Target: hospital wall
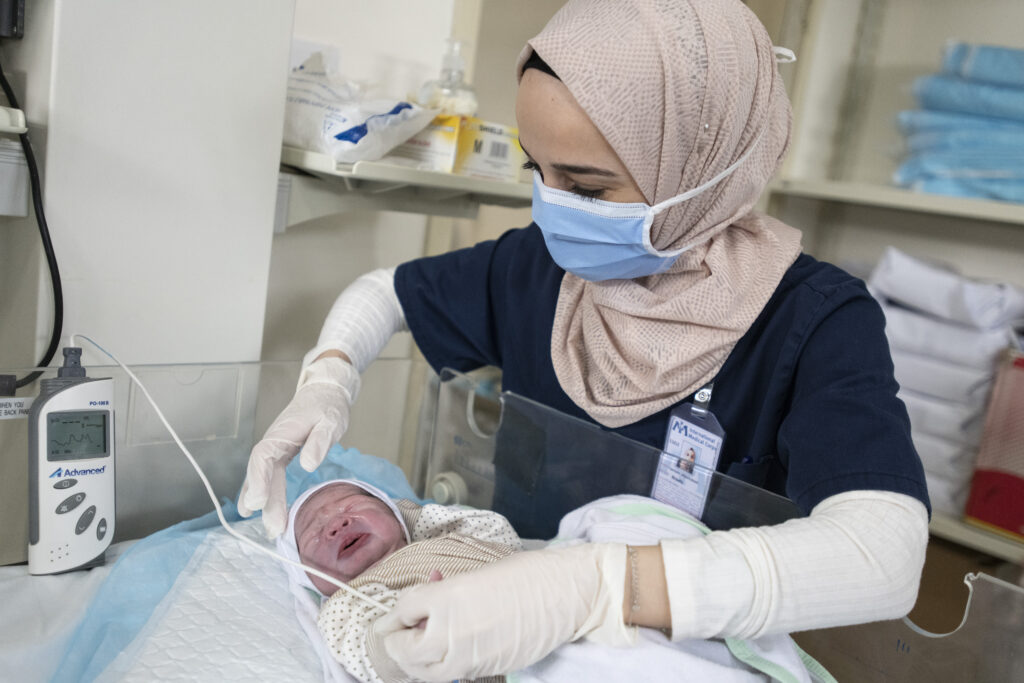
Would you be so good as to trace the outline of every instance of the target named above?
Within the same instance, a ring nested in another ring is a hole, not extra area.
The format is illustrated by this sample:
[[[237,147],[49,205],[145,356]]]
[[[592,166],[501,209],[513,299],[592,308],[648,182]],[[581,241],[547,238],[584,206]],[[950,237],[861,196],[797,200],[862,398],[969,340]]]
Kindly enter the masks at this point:
[[[127,0],[45,0],[28,4],[25,39],[4,44],[5,67],[25,83],[22,98],[43,165],[46,214],[63,281],[65,333],[89,334],[131,364],[258,360],[262,336],[288,51],[291,39],[292,3],[279,0],[238,0],[135,3]],[[2,265],[27,264],[5,316],[4,335],[16,340],[0,354],[2,365],[32,366],[48,342],[52,315],[50,286],[37,241],[8,236]],[[31,220],[0,229],[32,232]],[[35,317],[24,316],[27,300],[36,302]],[[87,348],[84,361],[96,365],[100,358]]]
[[[3,63],[25,109],[41,170],[47,215],[64,286],[64,333],[88,333],[130,363],[180,363],[297,358],[315,342],[320,323],[337,293],[363,271],[422,255],[428,217],[390,212],[345,211],[332,219],[299,226],[274,238],[273,229],[285,75],[292,36],[307,46],[335,46],[342,56],[342,70],[378,93],[402,97],[439,71],[445,38],[453,31],[453,20],[475,32],[477,2],[444,2],[300,0],[294,3],[267,0],[267,8],[220,3],[218,12],[203,12],[200,1],[145,3],[39,1],[28,4],[24,40],[4,42]],[[50,282],[34,218],[0,218],[0,367],[32,367],[48,344],[53,310]],[[409,356],[409,340],[389,346],[388,355]],[[87,348],[85,362],[95,364],[99,359]]]

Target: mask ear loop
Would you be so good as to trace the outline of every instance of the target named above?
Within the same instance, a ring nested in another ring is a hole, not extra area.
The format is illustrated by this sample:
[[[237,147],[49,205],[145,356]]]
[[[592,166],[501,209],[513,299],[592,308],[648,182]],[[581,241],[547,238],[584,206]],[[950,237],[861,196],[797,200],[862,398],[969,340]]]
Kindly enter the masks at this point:
[[[757,146],[764,134],[768,126],[764,126],[746,151],[734,162],[728,167],[706,182],[683,193],[652,206],[647,212],[643,228],[643,242],[645,250],[649,253],[664,258],[676,257],[697,245],[693,244],[672,251],[659,251],[653,245],[650,238],[650,233],[655,215],[669,208],[700,194],[725,179],[740,167]]]
[[[775,56],[777,63],[792,63],[797,61],[796,55],[791,49],[773,45],[772,50]]]
[[[681,194],[663,201],[651,207],[649,214],[656,214],[696,196],[716,185],[737,170],[746,160],[757,146],[768,126],[764,126],[746,151],[734,162],[725,169],[709,180]]]
[[[732,164],[710,180],[688,191],[652,206],[647,213],[643,229],[643,241],[645,250],[649,253],[661,257],[672,257],[677,256],[696,245],[691,245],[672,251],[659,251],[653,245],[650,238],[650,231],[655,215],[666,209],[681,203],[699,194],[715,185],[733,173],[747,158],[760,141],[766,128],[763,127],[756,138],[744,154]],[[777,46],[771,46],[777,63],[791,63],[796,61],[795,53],[788,48]]]

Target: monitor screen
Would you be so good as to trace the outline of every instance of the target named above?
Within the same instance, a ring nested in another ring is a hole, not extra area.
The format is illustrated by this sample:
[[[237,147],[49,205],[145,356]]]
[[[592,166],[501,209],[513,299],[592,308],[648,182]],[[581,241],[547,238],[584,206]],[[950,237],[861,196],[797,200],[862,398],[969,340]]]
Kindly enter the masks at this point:
[[[107,430],[108,411],[71,411],[50,413],[47,420],[47,457],[50,461],[87,459],[108,456],[109,452],[107,441]]]

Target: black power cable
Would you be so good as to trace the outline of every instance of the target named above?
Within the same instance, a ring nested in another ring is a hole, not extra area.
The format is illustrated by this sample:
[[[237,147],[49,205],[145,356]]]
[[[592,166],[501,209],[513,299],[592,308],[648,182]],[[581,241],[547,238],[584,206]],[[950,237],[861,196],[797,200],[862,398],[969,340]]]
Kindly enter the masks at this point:
[[[54,356],[59,345],[63,322],[63,296],[60,275],[47,224],[43,205],[41,183],[38,168],[29,136],[27,131],[19,136],[30,175],[31,189],[34,210],[49,269],[54,301],[54,319],[50,343],[37,367],[46,367]],[[0,64],[0,87],[12,108],[20,109],[18,102],[3,72],[2,64]],[[42,374],[42,370],[37,370],[16,381],[16,387],[22,387],[32,383]]]

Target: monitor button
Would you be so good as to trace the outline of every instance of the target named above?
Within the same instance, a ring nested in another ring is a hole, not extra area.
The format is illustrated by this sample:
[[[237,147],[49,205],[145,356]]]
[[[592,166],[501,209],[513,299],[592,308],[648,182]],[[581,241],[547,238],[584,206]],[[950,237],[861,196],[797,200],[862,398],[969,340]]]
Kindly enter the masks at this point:
[[[96,514],[96,505],[91,505],[83,512],[76,525],[75,531],[76,535],[80,535],[88,528]]]
[[[64,514],[69,512],[78,507],[84,500],[87,495],[83,492],[72,495],[66,499],[57,507],[56,512],[58,514]]]

